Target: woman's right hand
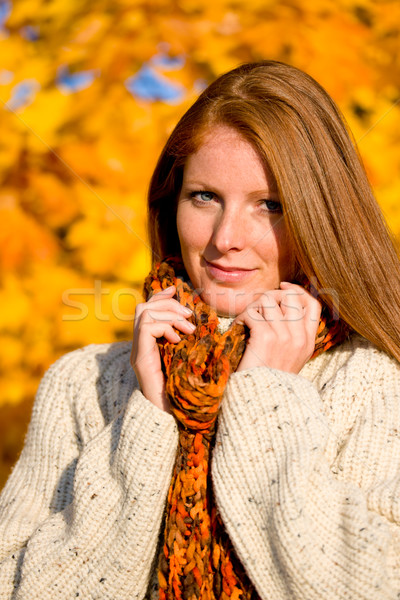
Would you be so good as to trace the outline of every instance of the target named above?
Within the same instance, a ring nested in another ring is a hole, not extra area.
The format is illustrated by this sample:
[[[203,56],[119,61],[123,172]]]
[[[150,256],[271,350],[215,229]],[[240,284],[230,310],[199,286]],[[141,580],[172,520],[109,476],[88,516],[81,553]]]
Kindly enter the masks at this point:
[[[192,315],[191,310],[183,306],[173,297],[176,292],[176,286],[172,286],[155,294],[146,302],[136,305],[134,324],[134,335],[130,362],[136,374],[143,395],[155,405],[166,412],[171,412],[165,392],[165,379],[162,371],[160,355],[156,340],[163,336],[171,343],[176,343],[180,341],[180,336],[174,331],[173,327],[187,334],[194,332],[195,326],[186,319]]]

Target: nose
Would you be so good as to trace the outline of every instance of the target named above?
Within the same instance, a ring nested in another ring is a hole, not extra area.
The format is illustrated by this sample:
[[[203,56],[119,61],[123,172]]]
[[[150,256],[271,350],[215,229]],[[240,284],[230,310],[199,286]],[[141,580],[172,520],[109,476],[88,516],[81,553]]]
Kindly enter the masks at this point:
[[[243,250],[246,244],[246,230],[245,215],[237,207],[233,208],[224,208],[218,216],[214,225],[212,241],[215,248],[221,253],[226,253],[233,250],[236,251]]]

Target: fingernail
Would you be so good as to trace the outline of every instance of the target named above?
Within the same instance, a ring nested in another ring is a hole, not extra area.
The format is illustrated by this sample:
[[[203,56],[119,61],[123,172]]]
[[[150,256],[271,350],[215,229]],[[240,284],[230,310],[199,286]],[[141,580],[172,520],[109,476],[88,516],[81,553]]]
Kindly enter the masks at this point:
[[[172,288],[176,287],[172,285],[168,287],[163,290],[162,291],[162,292],[166,292],[172,290]]]
[[[182,311],[184,314],[189,316],[193,314],[193,311],[187,307],[182,306]]]
[[[187,322],[187,324],[193,332],[196,328],[196,325],[192,324],[194,323]]]

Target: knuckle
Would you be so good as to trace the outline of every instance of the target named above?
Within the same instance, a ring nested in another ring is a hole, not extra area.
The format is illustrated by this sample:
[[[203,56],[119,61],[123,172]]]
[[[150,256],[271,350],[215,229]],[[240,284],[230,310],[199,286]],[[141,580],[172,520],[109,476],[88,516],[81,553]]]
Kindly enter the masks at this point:
[[[274,330],[269,327],[264,327],[263,330],[262,337],[264,345],[265,344],[274,344],[280,339]]]
[[[315,297],[310,295],[309,301],[310,303],[311,304],[316,307],[320,310],[322,310],[322,307],[323,305],[321,301],[318,297]]]
[[[264,292],[261,298],[262,306],[266,308],[271,308],[277,305],[277,301],[274,294],[273,295],[272,291]]]
[[[141,325],[140,329],[142,332],[146,332],[150,330],[151,330],[154,325],[155,321],[150,319],[141,323]]]
[[[146,306],[143,310],[141,316],[142,322],[143,320],[143,325],[148,325],[154,323],[157,319],[157,313],[155,310],[148,306]]]
[[[292,337],[288,331],[284,331],[279,338],[281,341],[283,345],[293,345],[293,341]]]

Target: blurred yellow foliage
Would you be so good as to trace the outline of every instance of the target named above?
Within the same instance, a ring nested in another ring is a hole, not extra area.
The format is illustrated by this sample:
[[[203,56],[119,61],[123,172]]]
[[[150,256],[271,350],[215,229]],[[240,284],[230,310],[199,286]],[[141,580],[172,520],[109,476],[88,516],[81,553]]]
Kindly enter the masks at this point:
[[[272,58],[289,62],[311,73],[334,96],[352,129],[383,210],[397,236],[400,232],[400,212],[398,198],[400,190],[400,5],[397,0],[284,0],[151,0],[119,0],[100,2],[92,0],[23,0],[2,4],[10,9],[0,29],[0,122],[2,133],[0,144],[0,386],[0,488],[20,448],[34,395],[43,372],[57,357],[70,350],[89,343],[130,339],[135,305],[140,300],[142,282],[150,266],[146,229],[146,190],[156,159],[171,129],[196,96],[215,76],[245,61]]]

